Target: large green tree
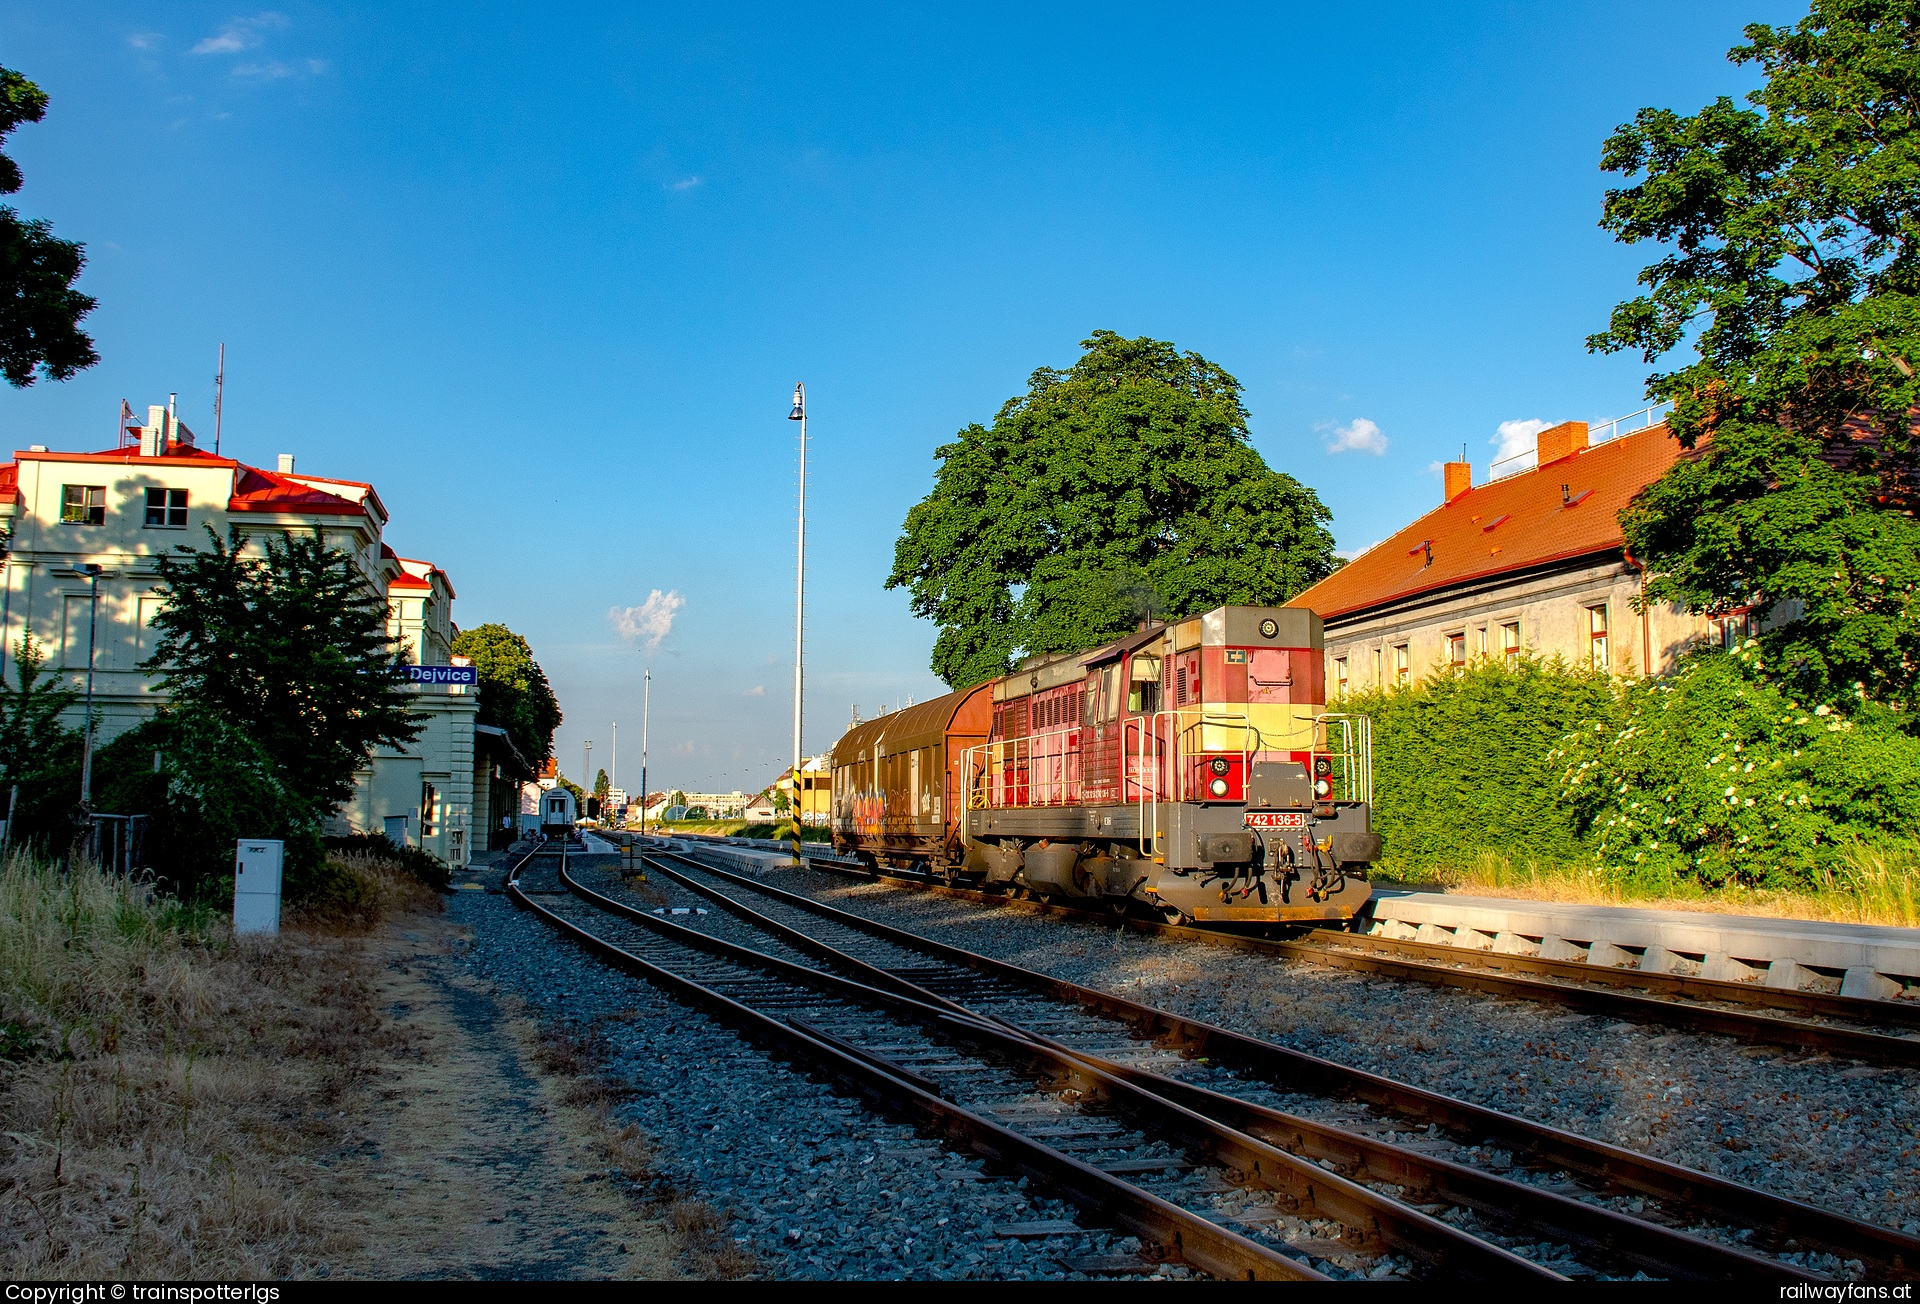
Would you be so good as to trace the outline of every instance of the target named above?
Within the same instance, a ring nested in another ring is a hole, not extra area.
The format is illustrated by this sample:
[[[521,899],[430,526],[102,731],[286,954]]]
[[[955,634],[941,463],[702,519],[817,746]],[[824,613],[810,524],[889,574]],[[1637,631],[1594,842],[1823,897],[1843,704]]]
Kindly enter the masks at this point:
[[[1820,697],[1906,699],[1920,671],[1920,527],[1917,523],[1913,417],[1920,395],[1920,0],[1818,0],[1793,27],[1750,25],[1729,58],[1764,74],[1745,107],[1723,97],[1691,116],[1647,108],[1606,140],[1602,166],[1633,182],[1607,195],[1602,225],[1624,243],[1655,242],[1668,250],[1639,275],[1645,293],[1614,308],[1609,327],[1588,341],[1596,351],[1638,350],[1653,366],[1648,396],[1675,402],[1671,428],[1692,455],[1641,494],[1621,517],[1630,549],[1650,568],[1647,595],[1708,614],[1749,605],[1799,618],[1768,636],[1769,660]]]
[[[940,624],[931,668],[951,685],[962,686],[1005,672],[1014,656],[1079,650],[1134,629],[1141,617],[1190,614],[1223,603],[1280,603],[1336,568],[1328,512],[1310,488],[1268,466],[1251,446],[1239,381],[1208,359],[1161,341],[1097,331],[1070,369],[1036,369],[1026,392],[1007,401],[989,426],[971,424],[935,453],[940,463],[933,492],[909,511],[887,586],[910,588],[914,612]]]
[[[502,624],[490,623],[459,632],[452,645],[453,652],[471,659],[478,673],[481,699],[479,722],[504,729],[523,757],[536,769],[552,756],[552,736],[563,720],[563,714],[545,674],[524,638]]]
[[[12,206],[0,205],[0,372],[14,388],[32,385],[37,374],[53,380],[64,380],[99,361],[90,338],[80,327],[81,320],[96,306],[94,299],[72,288],[86,262],[82,245],[55,237],[47,221],[22,218]],[[48,101],[44,91],[16,71],[0,67],[0,146],[11,132],[24,123],[42,121]],[[0,196],[20,191],[24,180],[17,164],[0,150]]]
[[[244,535],[227,542],[209,530],[209,549],[180,548],[156,561],[164,605],[152,622],[159,635],[154,654],[141,668],[157,673],[175,714],[201,714],[246,738],[272,763],[277,781],[320,816],[336,808],[353,792],[353,776],[379,744],[399,745],[414,739],[421,729],[401,652],[387,633],[387,606],[369,587],[350,557],[314,536],[281,535],[266,541],[263,555],[252,552]]]

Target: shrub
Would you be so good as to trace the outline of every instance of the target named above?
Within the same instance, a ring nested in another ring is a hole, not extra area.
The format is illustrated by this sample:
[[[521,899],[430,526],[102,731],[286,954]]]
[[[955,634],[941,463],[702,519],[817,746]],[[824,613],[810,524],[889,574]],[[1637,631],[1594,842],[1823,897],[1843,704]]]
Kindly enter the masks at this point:
[[[1481,660],[1459,670],[1443,668],[1411,687],[1353,694],[1330,709],[1368,714],[1373,720],[1375,768],[1374,828],[1381,833],[1388,872],[1456,866],[1485,853],[1552,863],[1582,859],[1585,853],[1575,812],[1565,804],[1550,757],[1579,722],[1610,714],[1614,695],[1605,674],[1570,669],[1563,663],[1523,659],[1513,665]]]
[[[1670,678],[1623,682],[1616,707],[1573,728],[1552,755],[1562,798],[1589,838],[1595,862],[1622,867],[1652,886],[1691,878],[1716,887],[1732,881],[1769,888],[1821,884],[1841,866],[1845,848],[1920,820],[1920,744],[1895,712],[1869,703],[1846,716],[1825,705],[1806,709],[1768,674],[1756,640],[1731,653],[1709,650],[1689,654]]]
[[[328,852],[347,856],[361,856],[394,863],[400,870],[437,892],[448,892],[451,887],[451,870],[445,863],[427,851],[410,845],[398,846],[382,833],[368,833],[325,838],[323,843]]]

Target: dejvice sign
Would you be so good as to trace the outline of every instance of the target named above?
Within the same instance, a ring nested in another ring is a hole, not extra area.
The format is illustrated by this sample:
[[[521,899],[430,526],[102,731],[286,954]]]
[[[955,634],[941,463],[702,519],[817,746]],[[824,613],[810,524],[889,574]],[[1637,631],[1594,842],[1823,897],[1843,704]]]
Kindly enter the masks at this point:
[[[435,665],[425,666],[410,665],[403,667],[406,677],[410,682],[439,685],[477,685],[477,668],[472,666],[447,666]]]

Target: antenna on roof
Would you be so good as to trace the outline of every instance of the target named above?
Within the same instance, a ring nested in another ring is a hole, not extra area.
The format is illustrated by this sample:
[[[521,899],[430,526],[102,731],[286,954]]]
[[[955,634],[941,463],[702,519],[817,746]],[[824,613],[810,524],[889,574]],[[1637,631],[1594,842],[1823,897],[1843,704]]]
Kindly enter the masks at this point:
[[[214,403],[215,437],[215,455],[220,456],[224,375],[224,342],[219,344],[218,366],[216,376],[216,389]]]
[[[116,443],[116,448],[126,447],[129,442],[128,433],[133,417],[133,413],[129,401],[123,398],[120,407]]]

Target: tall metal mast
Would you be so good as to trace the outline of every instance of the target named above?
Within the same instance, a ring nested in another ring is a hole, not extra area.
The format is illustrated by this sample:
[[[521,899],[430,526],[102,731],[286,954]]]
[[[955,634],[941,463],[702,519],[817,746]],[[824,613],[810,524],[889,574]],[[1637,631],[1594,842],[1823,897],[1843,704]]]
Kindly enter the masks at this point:
[[[215,438],[215,446],[214,451],[216,456],[220,455],[223,405],[224,367],[224,341],[219,346],[219,358],[216,379],[216,390],[214,402]]]
[[[797,550],[795,653],[793,712],[793,753],[790,857],[793,868],[801,867],[801,828],[803,791],[802,762],[804,593],[806,525],[805,516],[807,424],[804,383],[796,384],[789,420],[800,422],[799,443],[799,484]]]

